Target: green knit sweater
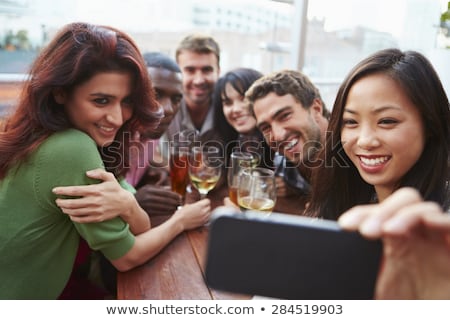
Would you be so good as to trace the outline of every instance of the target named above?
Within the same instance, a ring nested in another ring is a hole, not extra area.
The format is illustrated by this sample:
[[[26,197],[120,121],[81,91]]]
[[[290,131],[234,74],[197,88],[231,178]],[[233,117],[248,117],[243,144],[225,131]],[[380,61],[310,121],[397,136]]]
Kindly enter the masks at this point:
[[[0,185],[0,299],[56,299],[63,290],[70,275],[77,251],[80,236],[84,238],[92,249],[99,250],[109,259],[117,259],[129,251],[134,243],[134,238],[125,222],[119,218],[100,223],[80,224],[75,223],[55,205],[56,196],[50,191],[57,186],[92,184],[98,182],[86,177],[86,171],[104,166],[94,141],[86,134],[77,130],[72,129],[53,134],[24,162],[10,170]]]

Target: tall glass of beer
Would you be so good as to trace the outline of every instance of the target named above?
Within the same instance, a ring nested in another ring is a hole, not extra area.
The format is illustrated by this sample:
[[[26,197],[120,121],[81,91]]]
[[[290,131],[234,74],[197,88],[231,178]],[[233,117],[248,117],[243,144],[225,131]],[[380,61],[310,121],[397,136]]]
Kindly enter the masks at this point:
[[[237,195],[237,191],[239,182],[239,175],[242,170],[246,168],[251,168],[256,166],[255,158],[250,152],[233,151],[230,156],[230,160],[229,165],[227,172],[227,178],[229,195],[230,199],[234,204],[238,205]]]
[[[170,158],[169,156],[171,187],[172,191],[176,192],[184,197],[186,192],[186,188],[189,181],[188,168],[188,159],[191,148],[196,140],[196,132],[193,130],[185,130],[176,135],[171,143],[170,148]]]

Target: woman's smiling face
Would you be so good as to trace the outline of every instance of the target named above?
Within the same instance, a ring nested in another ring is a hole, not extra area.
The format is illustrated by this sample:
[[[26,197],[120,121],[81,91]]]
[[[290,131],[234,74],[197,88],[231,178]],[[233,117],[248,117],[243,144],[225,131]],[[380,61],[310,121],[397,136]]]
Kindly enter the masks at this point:
[[[131,118],[133,111],[130,99],[132,84],[131,75],[123,72],[106,72],[97,74],[87,81],[76,87],[70,94],[64,93],[55,94],[55,98],[57,102],[64,105],[67,114],[74,128],[86,133],[95,141],[98,146],[107,146],[113,142],[118,131],[125,122]]]
[[[355,82],[349,92],[343,114],[343,125],[341,133],[341,142],[346,153],[358,170],[362,178],[368,183],[374,186],[380,201],[392,193],[398,186],[403,176],[411,169],[421,156],[425,145],[425,131],[421,115],[399,84],[391,78],[383,74],[379,73],[366,76]]]
[[[232,86],[230,82],[226,82],[224,89],[224,93],[222,95],[222,100],[223,112],[226,119],[231,126],[238,132],[242,134],[246,134],[256,129],[256,120],[250,112],[248,107],[244,100],[244,96],[243,96]]]

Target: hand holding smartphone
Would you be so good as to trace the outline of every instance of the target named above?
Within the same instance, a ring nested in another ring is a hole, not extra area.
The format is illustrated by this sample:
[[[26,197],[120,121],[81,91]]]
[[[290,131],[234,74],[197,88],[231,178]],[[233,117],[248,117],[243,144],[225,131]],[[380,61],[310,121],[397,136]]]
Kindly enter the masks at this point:
[[[350,299],[372,299],[382,253],[382,241],[368,240],[357,233],[342,230],[336,222],[332,221],[275,213],[267,217],[255,212],[242,213],[235,209],[227,207],[215,209],[210,226],[206,268],[206,281],[213,288],[232,292],[286,299],[331,299],[335,300]]]

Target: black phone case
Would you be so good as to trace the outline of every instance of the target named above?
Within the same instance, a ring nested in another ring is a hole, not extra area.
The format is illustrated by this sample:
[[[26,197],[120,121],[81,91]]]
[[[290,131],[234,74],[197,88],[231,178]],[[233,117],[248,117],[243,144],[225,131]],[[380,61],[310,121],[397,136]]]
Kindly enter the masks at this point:
[[[366,240],[359,233],[343,231],[336,222],[275,213],[268,217],[264,217],[259,213],[248,212],[244,214],[232,209],[221,208],[215,211],[210,227],[205,275],[207,283],[213,288],[232,292],[286,299],[311,299],[315,300],[324,299],[342,300],[347,299],[372,299],[382,253],[381,241]]]

